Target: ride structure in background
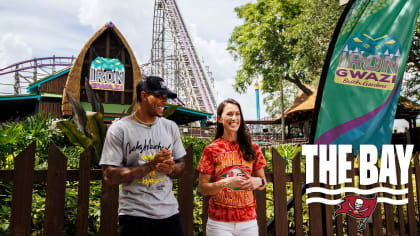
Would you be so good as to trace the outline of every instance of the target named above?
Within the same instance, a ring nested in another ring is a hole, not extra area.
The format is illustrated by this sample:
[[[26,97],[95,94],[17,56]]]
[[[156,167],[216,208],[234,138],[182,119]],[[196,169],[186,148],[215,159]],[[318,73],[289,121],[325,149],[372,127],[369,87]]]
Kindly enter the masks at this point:
[[[195,49],[190,36],[177,6],[175,0],[155,0],[153,24],[152,44],[150,62],[138,65],[143,75],[154,75],[161,76],[170,88],[174,90],[178,94],[178,98],[173,102],[179,105],[187,107],[196,110],[215,114],[217,105],[213,85],[214,81],[211,73],[208,67],[204,66]],[[50,57],[36,58],[20,62],[0,69],[0,84],[4,88],[0,93],[4,95],[17,95],[26,93],[26,89],[29,85],[41,79],[55,74],[65,67],[72,66],[76,57],[58,57],[54,56]]]
[[[199,59],[185,24],[183,20],[175,0],[155,0],[154,11],[151,58],[150,63],[142,67],[142,73],[161,76],[167,82],[169,87],[174,89],[185,106],[195,109],[215,114],[216,105],[215,94],[213,90],[213,79],[211,74]]]
[[[51,57],[33,58],[33,59],[22,61],[0,69],[0,77],[6,77],[12,75],[14,78],[14,83],[12,84],[4,81],[0,81],[0,85],[13,86],[13,91],[0,92],[2,94],[13,94],[18,95],[26,92],[22,92],[22,88],[26,88],[30,84],[40,79],[54,74],[61,69],[72,65],[75,57],[57,57],[54,55]]]

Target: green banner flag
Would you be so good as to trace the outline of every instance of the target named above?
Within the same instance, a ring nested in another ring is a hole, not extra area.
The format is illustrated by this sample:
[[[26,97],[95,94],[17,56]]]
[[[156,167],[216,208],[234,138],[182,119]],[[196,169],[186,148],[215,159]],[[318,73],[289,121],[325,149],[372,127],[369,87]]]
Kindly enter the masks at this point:
[[[380,148],[384,144],[390,144],[394,119],[403,76],[412,40],[420,5],[420,0],[356,0],[350,2],[343,13],[330,46],[320,81],[315,108],[311,133],[311,141],[315,144],[352,144],[356,153],[360,144],[373,144]]]

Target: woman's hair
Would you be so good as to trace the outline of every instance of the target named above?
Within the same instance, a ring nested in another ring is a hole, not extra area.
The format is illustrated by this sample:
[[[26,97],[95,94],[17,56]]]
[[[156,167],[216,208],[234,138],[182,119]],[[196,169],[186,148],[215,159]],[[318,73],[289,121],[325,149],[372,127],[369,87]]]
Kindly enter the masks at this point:
[[[240,113],[240,124],[239,128],[237,132],[237,137],[240,149],[242,153],[243,158],[247,161],[251,161],[251,162],[257,159],[256,154],[255,148],[252,144],[251,139],[248,128],[246,125],[241,108],[241,107],[237,101],[233,99],[229,98],[220,103],[217,109],[217,118],[218,120],[221,116],[225,107],[227,103],[233,104],[238,106]],[[216,139],[220,138],[223,134],[224,133],[224,129],[223,124],[217,122],[216,134],[214,139]]]

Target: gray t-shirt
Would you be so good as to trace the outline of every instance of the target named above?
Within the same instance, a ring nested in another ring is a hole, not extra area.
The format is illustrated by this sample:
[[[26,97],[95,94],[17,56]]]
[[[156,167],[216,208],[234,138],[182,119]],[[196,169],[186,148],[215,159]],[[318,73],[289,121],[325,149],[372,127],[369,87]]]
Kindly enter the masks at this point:
[[[170,149],[175,160],[185,156],[186,152],[182,144],[177,126],[174,122],[163,118],[157,118],[150,127],[132,120],[128,116],[115,123],[108,129],[100,162],[100,165],[125,166],[136,166],[153,160],[154,156],[163,148]],[[172,181],[170,177],[158,171],[153,171],[145,176],[129,183],[123,183],[119,195],[119,215],[126,215],[147,217],[154,219],[164,219],[178,213],[178,203],[172,191]]]

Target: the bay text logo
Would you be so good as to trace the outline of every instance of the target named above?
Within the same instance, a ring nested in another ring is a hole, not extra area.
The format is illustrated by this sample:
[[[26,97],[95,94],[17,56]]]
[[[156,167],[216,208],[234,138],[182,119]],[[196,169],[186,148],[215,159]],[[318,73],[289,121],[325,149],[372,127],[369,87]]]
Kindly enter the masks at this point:
[[[367,220],[372,214],[375,209],[376,204],[381,202],[394,205],[403,205],[408,203],[408,198],[404,197],[408,194],[408,188],[406,187],[409,181],[409,171],[414,145],[383,145],[380,152],[375,145],[360,145],[359,153],[356,159],[353,156],[353,147],[350,145],[303,145],[302,149],[302,153],[306,158],[306,183],[309,187],[305,190],[308,195],[306,204],[317,203],[339,206],[334,215],[346,214],[351,217],[356,218],[361,220],[357,228],[360,232],[365,229]],[[348,173],[353,170],[354,166],[358,166],[358,178],[349,177]],[[338,195],[342,198],[332,198],[328,196]],[[396,199],[392,198],[396,195],[402,195]],[[357,183],[352,182],[356,179],[358,179]],[[383,193],[392,195],[384,195]]]
[[[397,185],[397,171],[395,163],[397,157],[401,175],[401,184],[408,184],[408,170],[413,150],[413,145],[408,145],[404,151],[404,145],[383,145],[381,155],[381,164],[379,169],[375,166],[378,162],[378,151],[375,145],[360,145],[359,167],[360,173],[360,185],[370,185],[380,182],[385,183],[388,177],[391,184]],[[306,184],[314,183],[314,157],[319,156],[319,166],[323,168],[318,168],[320,179],[320,183],[332,185],[347,183],[352,183],[353,180],[347,177],[347,171],[351,169],[351,162],[347,160],[346,156],[352,153],[352,145],[303,145],[302,150],[302,154],[306,156]],[[329,176],[329,182],[327,182],[327,173]]]

